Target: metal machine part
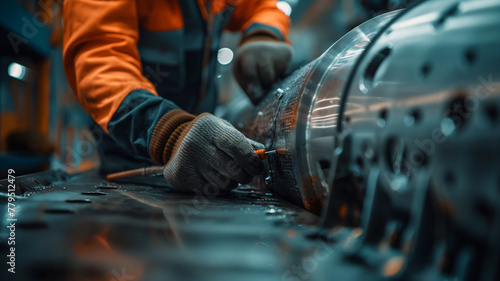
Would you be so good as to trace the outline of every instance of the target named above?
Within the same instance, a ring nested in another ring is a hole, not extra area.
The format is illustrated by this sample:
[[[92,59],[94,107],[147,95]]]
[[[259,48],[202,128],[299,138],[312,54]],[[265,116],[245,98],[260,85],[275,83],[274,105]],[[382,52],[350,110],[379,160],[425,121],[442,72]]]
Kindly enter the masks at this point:
[[[319,58],[298,70],[288,77],[275,88],[272,94],[257,107],[248,109],[235,120],[230,120],[249,137],[265,144],[268,149],[275,149],[280,152],[268,163],[273,174],[271,187],[279,194],[290,201],[315,213],[320,214],[325,199],[330,193],[327,181],[328,173],[336,160],[334,143],[336,138],[337,119],[339,115],[340,98],[344,82],[358,56],[370,42],[370,40],[397,12],[385,14],[366,22],[344,36],[330,48]]]
[[[388,22],[397,12],[392,12],[378,17],[358,27],[343,37],[320,57],[292,74],[273,90],[274,94],[270,95],[258,107],[248,109],[241,114],[238,120],[230,120],[249,137],[265,144],[268,149],[275,149],[279,152],[274,157],[270,157],[269,167],[273,174],[271,178],[274,191],[294,203],[318,214],[321,212],[325,196],[329,195],[329,188],[326,182],[327,173],[332,165],[334,158],[334,147],[336,123],[339,112],[340,95],[344,81],[358,55],[382,26]]]
[[[453,277],[459,280],[499,280],[500,250],[500,164],[499,131],[500,89],[500,35],[500,2],[484,0],[449,0],[445,1],[421,1],[401,14],[386,14],[367,22],[346,35],[320,57],[285,79],[259,107],[247,110],[235,124],[249,137],[266,144],[267,148],[282,151],[268,158],[269,172],[259,182],[268,184],[277,194],[317,214],[323,213],[322,227],[327,231],[333,227],[345,226],[356,227],[356,232],[345,237],[346,256],[389,272],[387,276],[418,280]],[[392,17],[396,21],[386,26]]]

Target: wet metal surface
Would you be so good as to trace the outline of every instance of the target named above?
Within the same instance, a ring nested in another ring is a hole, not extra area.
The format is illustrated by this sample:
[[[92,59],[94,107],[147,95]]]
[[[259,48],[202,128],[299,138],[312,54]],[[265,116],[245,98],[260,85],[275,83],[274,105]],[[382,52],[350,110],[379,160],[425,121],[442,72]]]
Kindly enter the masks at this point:
[[[16,196],[16,274],[8,273],[5,268],[5,258],[10,248],[6,244],[9,233],[4,224],[0,232],[2,264],[1,280],[302,280],[326,280],[332,263],[326,261],[334,257],[335,249],[322,241],[307,238],[318,220],[316,216],[276,197],[268,191],[241,187],[225,197],[207,198],[191,194],[179,194],[157,185],[148,183],[153,178],[144,178],[141,184],[123,183],[111,185],[95,174],[81,174],[56,183],[46,182],[47,186],[32,186],[27,189],[37,191]],[[7,216],[6,208],[2,208],[3,219]],[[5,192],[0,199],[6,200]],[[30,180],[37,180],[34,174]]]

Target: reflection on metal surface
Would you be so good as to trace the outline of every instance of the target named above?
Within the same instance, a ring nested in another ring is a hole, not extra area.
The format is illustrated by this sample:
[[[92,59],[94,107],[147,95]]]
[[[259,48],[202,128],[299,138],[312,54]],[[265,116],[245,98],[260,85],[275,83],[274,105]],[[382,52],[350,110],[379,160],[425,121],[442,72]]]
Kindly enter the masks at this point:
[[[259,107],[248,110],[238,119],[232,121],[236,124],[245,124],[239,127],[247,136],[263,143],[270,149],[279,149],[286,152],[270,158],[270,167],[275,175],[272,186],[276,193],[299,205],[319,215],[323,206],[324,199],[329,193],[329,187],[326,183],[326,176],[334,161],[334,152],[335,130],[338,120],[341,91],[343,87],[345,78],[350,71],[355,60],[367,45],[376,32],[398,12],[393,12],[378,17],[360,26],[344,36],[319,58],[296,72],[282,82],[276,90],[282,95],[270,95]]]
[[[320,247],[319,243],[308,241],[303,234],[308,232],[311,226],[318,223],[318,218],[310,213],[274,196],[267,190],[262,190],[251,187],[241,187],[225,197],[211,198],[198,195],[176,193],[163,183],[163,178],[156,183],[154,178],[137,178],[140,184],[122,181],[118,188],[106,189],[106,195],[94,196],[86,195],[108,186],[104,177],[91,173],[69,176],[65,175],[63,181],[49,181],[55,177],[45,173],[16,178],[16,183],[39,182],[36,186],[26,186],[25,194],[32,192],[31,196],[20,195],[16,197],[17,218],[16,227],[16,274],[11,276],[4,271],[0,275],[4,280],[103,280],[145,280],[149,281],[180,280],[277,280],[296,263],[300,264],[300,256],[314,247]],[[9,249],[4,242],[9,233],[3,220],[0,232],[0,254],[5,257]],[[324,246],[325,251],[331,251],[329,244]],[[321,270],[310,276],[321,276]],[[6,215],[6,209],[2,208],[2,218]],[[63,212],[55,212],[51,210],[68,210]],[[328,263],[323,263],[320,268],[326,267]]]
[[[496,280],[500,279],[500,176],[499,150],[500,70],[500,36],[500,2],[485,0],[448,0],[444,1],[421,1],[411,9],[373,19],[347,34],[319,58],[286,78],[279,86],[285,92],[280,102],[270,95],[262,105],[237,120],[242,131],[248,136],[266,144],[269,149],[281,148],[288,153],[268,158],[269,171],[273,174],[270,184],[275,192],[290,201],[323,216],[319,234],[340,242],[345,246],[345,256],[378,269],[383,276],[405,280]],[[362,235],[340,233],[332,235],[329,229],[338,226],[362,228]],[[255,110],[260,110],[264,116],[276,116],[277,121],[275,126],[266,118],[256,118]],[[380,28],[393,17],[399,18],[385,29]],[[347,76],[355,78],[347,83]]]

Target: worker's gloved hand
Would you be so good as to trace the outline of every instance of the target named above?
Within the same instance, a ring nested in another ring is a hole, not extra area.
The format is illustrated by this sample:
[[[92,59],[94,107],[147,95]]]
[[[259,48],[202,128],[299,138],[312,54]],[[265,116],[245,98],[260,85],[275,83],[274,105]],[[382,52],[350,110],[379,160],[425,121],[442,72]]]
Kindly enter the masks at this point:
[[[254,104],[258,104],[262,99],[273,83],[282,77],[287,68],[292,55],[292,50],[291,46],[283,42],[262,40],[258,41],[253,41],[243,44],[239,49],[235,57],[233,70],[236,79],[242,88]]]
[[[265,147],[261,144],[251,141],[227,122],[210,114],[203,114],[191,121],[189,125],[179,133],[185,137],[179,138],[173,146],[171,158],[163,172],[166,181],[179,191],[189,191],[200,192],[208,196],[213,196],[230,191],[236,187],[238,183],[248,183],[256,175],[260,174],[263,168],[263,163],[254,151]]]

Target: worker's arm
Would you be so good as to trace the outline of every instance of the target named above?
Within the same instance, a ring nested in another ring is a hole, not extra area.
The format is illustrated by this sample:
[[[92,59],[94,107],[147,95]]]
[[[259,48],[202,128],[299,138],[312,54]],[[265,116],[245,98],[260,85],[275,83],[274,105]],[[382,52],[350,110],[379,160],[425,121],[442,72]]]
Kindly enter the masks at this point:
[[[64,4],[64,33],[63,60],[67,79],[82,106],[103,129],[122,146],[139,155],[149,158],[148,147],[149,139],[158,120],[173,109],[178,108],[175,104],[157,96],[155,88],[148,79],[143,76],[137,45],[138,37],[138,17],[135,1],[67,0]]]
[[[155,88],[142,74],[140,59],[137,47],[138,35],[138,17],[135,1],[120,0],[112,1],[88,0],[67,0],[64,4],[64,42],[63,59],[67,78],[82,105],[98,124],[120,145],[135,154],[151,158],[159,164],[168,164],[165,170],[165,177],[170,184],[179,189],[203,189],[208,186],[221,190],[227,190],[235,187],[238,182],[247,182],[263,168],[262,164],[254,152],[251,143],[238,131],[220,119],[211,115],[194,116],[180,109],[170,101],[157,96]],[[231,166],[227,165],[230,159]]]
[[[253,103],[256,104],[264,97],[264,93],[269,89],[274,82],[282,77],[287,68],[292,55],[292,49],[289,44],[288,35],[290,24],[290,18],[277,8],[277,1],[269,0],[249,0],[243,2],[235,8],[233,16],[228,25],[228,29],[232,31],[242,31],[242,36],[240,47],[235,57],[233,70],[237,81]]]

